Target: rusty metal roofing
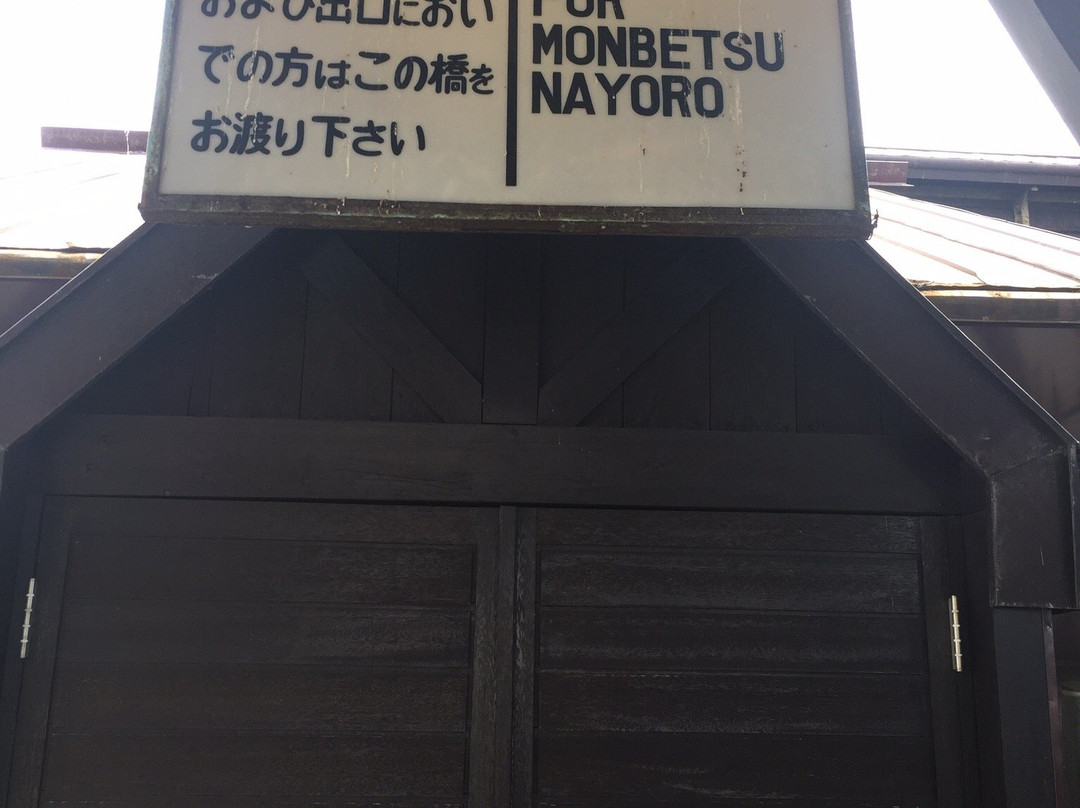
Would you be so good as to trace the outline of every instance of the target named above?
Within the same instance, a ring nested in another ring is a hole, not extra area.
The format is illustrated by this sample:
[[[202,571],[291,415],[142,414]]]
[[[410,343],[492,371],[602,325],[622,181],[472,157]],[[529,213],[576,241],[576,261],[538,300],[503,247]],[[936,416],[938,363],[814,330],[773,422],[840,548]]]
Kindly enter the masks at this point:
[[[869,244],[908,280],[922,290],[1038,291],[1080,293],[1080,239],[996,219],[875,189],[870,196],[872,212],[877,216],[877,226]]]

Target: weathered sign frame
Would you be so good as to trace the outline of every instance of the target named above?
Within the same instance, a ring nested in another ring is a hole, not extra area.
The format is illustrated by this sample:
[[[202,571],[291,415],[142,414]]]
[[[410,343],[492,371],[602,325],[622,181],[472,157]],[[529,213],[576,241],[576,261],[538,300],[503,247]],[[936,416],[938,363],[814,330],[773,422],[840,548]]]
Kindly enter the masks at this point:
[[[317,228],[434,231],[550,232],[578,234],[655,234],[701,236],[766,236],[834,238],[866,240],[872,229],[854,47],[854,36],[850,0],[837,0],[851,159],[854,207],[845,209],[768,208],[760,207],[569,206],[428,202],[373,199],[174,194],[160,192],[166,121],[171,101],[173,59],[177,43],[180,0],[167,0],[162,50],[152,128],[149,136],[145,179],[140,210],[147,221],[192,224],[228,224]]]

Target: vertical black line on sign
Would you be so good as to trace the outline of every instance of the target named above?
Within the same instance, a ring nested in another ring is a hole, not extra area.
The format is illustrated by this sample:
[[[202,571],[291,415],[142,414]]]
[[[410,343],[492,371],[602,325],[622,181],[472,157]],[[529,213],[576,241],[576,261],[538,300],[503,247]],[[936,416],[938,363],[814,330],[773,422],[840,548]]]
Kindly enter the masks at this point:
[[[518,0],[508,0],[508,41],[507,94],[506,157],[506,187],[513,187],[517,186],[518,90]]]

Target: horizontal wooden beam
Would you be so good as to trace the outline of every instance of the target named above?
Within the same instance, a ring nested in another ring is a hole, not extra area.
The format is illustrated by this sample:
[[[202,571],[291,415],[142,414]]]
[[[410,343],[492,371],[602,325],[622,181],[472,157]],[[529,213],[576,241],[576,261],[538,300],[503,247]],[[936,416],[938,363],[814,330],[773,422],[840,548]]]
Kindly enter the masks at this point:
[[[454,425],[378,424],[272,420],[202,419],[177,417],[70,416],[61,423],[51,445],[47,489],[49,494],[408,501],[851,512],[956,513],[959,469],[955,456],[937,441],[855,436]]]

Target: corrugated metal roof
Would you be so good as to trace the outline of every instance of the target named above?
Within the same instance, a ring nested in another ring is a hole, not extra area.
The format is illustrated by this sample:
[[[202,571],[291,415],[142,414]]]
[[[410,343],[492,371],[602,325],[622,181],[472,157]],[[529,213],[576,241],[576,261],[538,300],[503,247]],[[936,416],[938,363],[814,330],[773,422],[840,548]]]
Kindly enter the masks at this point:
[[[1038,290],[1080,292],[1080,239],[1037,229],[873,189],[870,196],[872,211],[879,217],[870,245],[912,283],[923,289]]]

